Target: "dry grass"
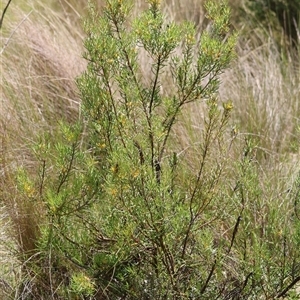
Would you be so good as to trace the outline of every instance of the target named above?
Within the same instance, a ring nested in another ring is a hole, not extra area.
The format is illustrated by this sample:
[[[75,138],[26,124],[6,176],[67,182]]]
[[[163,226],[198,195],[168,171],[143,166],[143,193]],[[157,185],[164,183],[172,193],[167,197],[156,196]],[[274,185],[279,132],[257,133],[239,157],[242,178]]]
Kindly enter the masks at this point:
[[[1,196],[0,205],[1,209],[0,226],[1,230],[0,251],[0,291],[12,292],[10,286],[14,286],[17,273],[16,261],[9,254],[13,254],[14,240],[18,246],[28,250],[34,248],[35,224],[39,224],[37,216],[39,212],[35,204],[24,205],[24,200],[16,196],[13,175],[17,167],[23,165],[30,167],[34,164],[28,145],[35,141],[40,132],[45,131],[51,134],[61,118],[71,121],[78,117],[79,99],[74,79],[85,69],[85,63],[81,56],[83,49],[82,45],[83,35],[79,25],[79,13],[71,7],[65,7],[66,2],[60,4],[60,9],[50,9],[41,3],[28,1],[23,7],[13,1],[4,20],[0,44],[1,58],[1,76],[0,91],[1,95],[0,116],[0,190]]]
[[[71,122],[77,117],[80,102],[74,80],[85,68],[86,63],[81,57],[83,49],[82,43],[84,37],[80,27],[80,16],[84,14],[86,1],[67,0],[51,1],[46,5],[37,0],[21,5],[12,3],[3,25],[3,32],[0,43],[1,60],[0,107],[0,204],[1,208],[0,221],[0,242],[7,239],[12,219],[17,227],[15,234],[21,233],[21,227],[26,228],[25,224],[33,224],[28,214],[16,209],[19,205],[16,199],[12,176],[17,166],[24,165],[31,166],[33,162],[28,147],[42,131],[54,132],[58,119],[63,118]],[[261,159],[260,164],[272,178],[273,189],[281,190],[286,187],[280,183],[282,178],[292,178],[299,167],[295,159],[299,145],[299,121],[300,77],[299,68],[289,55],[280,53],[271,38],[267,40],[258,34],[255,39],[243,37],[238,47],[238,58],[231,68],[223,75],[220,96],[222,100],[232,99],[235,108],[231,126],[236,125],[239,131],[238,139],[242,149],[245,136],[254,136]],[[179,21],[186,19],[194,21],[199,27],[204,26],[204,13],[202,1],[181,1],[167,0],[163,9],[171,18]],[[10,289],[9,285],[14,285],[13,267],[15,262],[10,256],[12,248],[0,248],[0,288]],[[201,128],[203,121],[203,104],[199,103],[187,109],[180,123],[190,122],[190,128]],[[202,130],[195,131],[194,136],[179,125],[177,133],[177,138],[183,148],[192,147]],[[35,235],[31,226],[28,230],[27,236]],[[136,7],[137,11],[143,6],[142,1],[138,1]],[[22,242],[21,238],[15,235],[16,241]],[[231,5],[238,5],[232,0]],[[232,155],[240,155],[238,151]]]
[[[299,88],[300,79],[299,68],[295,67],[295,62],[288,56],[284,61],[274,42],[270,39],[260,46],[254,49],[248,48],[244,45],[240,45],[239,56],[233,67],[224,74],[220,94],[223,99],[229,98],[232,99],[235,105],[235,118],[238,126],[242,132],[250,132],[256,135],[262,142],[261,146],[272,153],[281,153],[292,150],[291,143],[295,138],[299,122],[298,118],[300,109],[298,101],[300,94]]]
[[[71,20],[52,10],[41,11],[34,8],[33,4],[25,13],[16,6],[12,5],[10,9],[14,14],[13,22],[9,22],[10,15],[6,15],[5,32],[1,38],[1,67],[3,76],[1,82],[1,107],[0,111],[1,121],[1,144],[5,159],[2,163],[6,165],[8,157],[21,158],[22,162],[26,161],[26,144],[32,140],[40,130],[51,131],[59,119],[63,118],[70,121],[77,117],[79,100],[74,79],[85,69],[85,63],[81,57],[83,35],[79,28],[74,28]]]

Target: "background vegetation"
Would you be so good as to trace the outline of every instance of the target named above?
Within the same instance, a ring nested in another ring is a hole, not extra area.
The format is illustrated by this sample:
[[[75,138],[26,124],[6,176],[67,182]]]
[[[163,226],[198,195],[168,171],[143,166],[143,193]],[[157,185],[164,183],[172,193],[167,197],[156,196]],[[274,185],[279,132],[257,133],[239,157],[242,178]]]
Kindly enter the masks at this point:
[[[161,252],[160,276],[150,276],[147,280],[158,280],[153,286],[160,286],[162,290],[155,291],[142,280],[154,272],[149,265],[143,265],[138,274],[131,264],[137,263],[143,250],[154,259],[152,240],[155,245],[157,236],[143,237],[135,232],[133,224],[139,224],[133,217],[123,228],[100,222],[97,213],[86,212],[93,222],[89,222],[84,214],[74,214],[70,220],[62,216],[54,220],[54,212],[62,198],[79,207],[83,189],[89,199],[94,199],[99,190],[86,191],[83,187],[87,180],[100,180],[92,174],[84,175],[84,180],[70,176],[72,184],[63,189],[61,199],[52,193],[59,189],[64,177],[62,169],[70,159],[69,153],[86,140],[76,122],[81,115],[80,105],[84,95],[78,89],[75,79],[86,70],[87,63],[82,57],[85,34],[80,17],[87,15],[86,1],[62,1],[12,3],[4,20],[1,37],[1,88],[0,127],[1,149],[0,164],[1,244],[0,296],[5,299],[80,299],[104,296],[109,299],[120,299],[122,293],[132,300],[143,294],[145,299],[164,299],[163,291],[171,289],[163,285],[173,278],[163,272],[164,258],[171,250],[172,258],[176,257],[176,237],[181,238],[181,231],[174,224],[185,226],[184,213],[176,212],[182,219],[173,221],[169,214],[174,208],[166,205],[164,213],[168,213],[167,224],[172,233],[164,236],[170,248]],[[189,283],[195,294],[203,288],[203,300],[217,296],[221,299],[271,299],[283,297],[298,299],[300,294],[294,288],[300,277],[299,228],[299,113],[300,86],[298,49],[299,37],[299,1],[232,1],[232,29],[238,30],[237,56],[228,69],[221,75],[218,100],[210,103],[218,108],[213,123],[216,136],[221,132],[222,138],[211,145],[212,149],[205,161],[205,193],[197,195],[201,201],[211,198],[199,225],[201,235],[193,234],[190,240],[202,247],[201,258],[190,256],[189,261],[177,261],[173,264],[179,269],[181,263],[186,269],[182,269],[180,281]],[[203,143],[212,106],[208,107],[202,102],[195,102],[184,107],[173,130],[166,161],[166,181],[172,179],[172,153],[176,153],[180,161],[181,172],[176,172],[177,179],[188,192],[188,178],[193,178],[203,163]],[[163,1],[162,8],[168,20],[196,22],[198,35],[210,25],[202,1]],[[130,184],[115,178],[120,152],[110,156],[107,162],[106,188],[111,200],[116,202],[115,185]],[[151,82],[151,72],[145,52],[140,54],[141,72]],[[76,158],[75,172],[93,168],[87,157]],[[188,269],[197,259],[203,262],[193,280]],[[172,92],[173,82],[165,75],[163,88],[166,95]],[[148,6],[142,1],[136,1],[133,12],[135,16]],[[156,194],[161,192],[149,177],[147,188]],[[53,224],[57,236],[52,236],[43,224]],[[128,147],[139,154],[140,141]],[[230,114],[223,125],[222,116],[228,107]],[[151,195],[157,206],[162,207],[159,197]],[[171,299],[184,299],[185,295],[177,296],[174,289]],[[176,199],[182,199],[182,190],[176,190]],[[126,172],[134,167],[128,163],[121,172]],[[39,201],[42,194],[47,196],[47,203]],[[214,260],[216,248],[222,258]],[[111,228],[111,233],[106,229],[105,236],[99,228]],[[92,186],[102,186],[104,182],[93,182]],[[112,269],[118,276],[113,283]],[[74,236],[71,226],[76,228],[78,236]],[[94,279],[107,275],[100,283]],[[91,149],[95,148],[95,141],[91,138]],[[93,257],[81,257],[84,251]],[[111,207],[102,206],[98,213]],[[49,190],[38,190],[45,184]],[[156,294],[146,295],[147,289]],[[87,128],[86,136],[93,137]],[[74,209],[69,205],[64,212]],[[120,238],[114,239],[117,230]],[[120,208],[118,218],[124,213]],[[1,1],[1,9],[7,3]],[[169,191],[164,191],[166,200]],[[82,263],[90,268],[81,268]],[[131,290],[139,286],[141,290]],[[103,3],[99,2],[100,12]]]

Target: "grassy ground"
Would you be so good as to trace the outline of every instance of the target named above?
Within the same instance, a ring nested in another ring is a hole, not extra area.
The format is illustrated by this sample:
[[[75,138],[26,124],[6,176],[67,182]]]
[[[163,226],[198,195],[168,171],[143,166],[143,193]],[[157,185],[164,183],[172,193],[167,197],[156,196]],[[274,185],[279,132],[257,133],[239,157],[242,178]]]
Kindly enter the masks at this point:
[[[18,276],[17,260],[14,256],[14,245],[12,239],[22,242],[17,236],[22,224],[31,219],[21,216],[13,209],[17,206],[11,174],[19,165],[26,165],[34,171],[34,165],[28,145],[37,138],[40,131],[54,133],[58,120],[62,118],[72,121],[78,116],[80,101],[74,80],[85,68],[86,64],[82,57],[84,36],[81,27],[81,18],[85,13],[85,1],[67,0],[41,2],[37,0],[20,3],[12,3],[4,20],[0,43],[1,66],[0,101],[0,204],[1,208],[0,213],[0,291],[13,289]],[[228,71],[223,75],[220,96],[222,100],[231,99],[234,105],[234,115],[231,122],[232,129],[236,131],[240,149],[232,153],[233,156],[240,156],[246,140],[250,137],[253,141],[257,159],[262,170],[262,180],[271,199],[289,190],[299,169],[298,157],[299,155],[300,71],[296,53],[286,49],[279,49],[272,37],[272,33],[253,28],[242,22],[239,10],[235,9],[233,13],[235,27],[242,32],[237,51],[238,55],[236,60]],[[165,12],[173,19],[179,20],[186,19],[195,21],[199,27],[206,26],[202,1],[189,0],[184,2],[167,0],[164,6]],[[178,143],[185,147],[189,147],[198,139],[179,125],[190,123],[190,128],[198,128],[201,124],[201,103],[186,112],[179,123],[176,134]],[[136,7],[137,11],[145,4],[138,0]],[[232,6],[236,8],[238,1],[231,1]],[[6,2],[1,0],[1,10]],[[15,229],[12,234],[11,228]]]

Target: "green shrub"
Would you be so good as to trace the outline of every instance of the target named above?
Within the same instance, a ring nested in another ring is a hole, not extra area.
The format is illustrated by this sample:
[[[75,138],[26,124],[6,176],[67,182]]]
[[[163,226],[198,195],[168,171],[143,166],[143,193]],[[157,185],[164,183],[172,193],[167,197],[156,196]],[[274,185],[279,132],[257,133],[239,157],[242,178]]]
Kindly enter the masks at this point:
[[[17,175],[18,203],[26,215],[37,216],[29,237],[21,230],[19,240],[23,277],[23,282],[19,289],[19,296],[28,299],[254,299],[264,297],[270,299],[285,295],[296,283],[299,277],[299,226],[289,196],[271,197],[273,191],[264,175],[257,162],[255,142],[247,138],[240,149],[236,144],[237,134],[228,132],[228,124],[233,106],[231,100],[220,105],[218,99],[219,77],[234,57],[236,34],[229,34],[229,10],[225,3],[208,2],[206,8],[213,25],[197,39],[194,25],[189,23],[177,24],[168,21],[160,10],[159,0],[149,0],[149,9],[132,21],[130,17],[131,1],[109,0],[100,15],[92,3],[84,26],[87,36],[85,41],[87,69],[77,81],[81,97],[81,118],[73,125],[61,123],[56,133],[43,135],[33,148],[40,166],[35,175],[21,168]],[[177,123],[187,117],[188,110],[195,103],[202,103],[199,115],[201,126],[190,131],[188,150],[181,147]],[[240,152],[239,159],[233,158],[233,149]]]

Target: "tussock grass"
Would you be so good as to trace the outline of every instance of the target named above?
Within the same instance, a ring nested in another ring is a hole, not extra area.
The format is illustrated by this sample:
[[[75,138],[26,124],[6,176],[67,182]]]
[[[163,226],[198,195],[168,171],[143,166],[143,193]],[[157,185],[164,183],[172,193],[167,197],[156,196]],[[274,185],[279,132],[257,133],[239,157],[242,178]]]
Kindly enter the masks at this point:
[[[33,140],[40,130],[51,131],[59,119],[63,118],[70,121],[77,117],[79,101],[74,80],[77,75],[84,70],[85,63],[81,57],[82,49],[82,34],[79,28],[75,29],[70,19],[64,18],[63,14],[50,10],[39,11],[32,3],[29,13],[25,13],[16,6],[12,5],[10,9],[14,14],[13,22],[9,22],[9,14],[6,19],[5,28],[6,33],[2,35],[1,40],[2,51],[1,58],[2,79],[1,84],[1,128],[2,145],[6,155],[16,158],[20,157],[23,162],[26,157],[24,149],[28,141]]]
[[[231,99],[235,105],[231,126],[238,132],[236,144],[240,144],[234,150],[233,155],[237,158],[242,154],[244,145],[251,141],[255,158],[260,169],[260,182],[264,195],[261,199],[262,203],[269,203],[269,207],[279,207],[288,215],[293,215],[294,194],[290,192],[298,175],[299,169],[299,121],[300,73],[296,60],[291,59],[290,54],[284,59],[276,46],[276,42],[271,38],[253,49],[243,44],[239,45],[238,57],[231,69],[226,71],[222,79],[220,94],[221,99]]]
[[[281,54],[276,47],[275,41],[270,40],[255,49],[248,49],[241,45],[240,54],[234,66],[222,78],[223,86],[220,93],[222,97],[232,99],[235,105],[235,115],[238,126],[242,132],[250,132],[258,137],[261,141],[261,147],[268,152],[277,154],[292,150],[292,144],[297,134],[297,129],[299,121],[299,104],[297,100],[300,94],[299,87],[300,80],[299,75],[299,68],[295,67],[296,62],[289,57],[285,60],[282,59]]]
[[[36,172],[30,148],[41,132],[49,132],[50,135],[54,133],[58,122],[61,118],[71,122],[78,117],[79,99],[74,79],[85,69],[85,63],[82,57],[82,44],[83,36],[80,26],[79,14],[72,6],[65,8],[66,2],[62,3],[60,9],[55,10],[40,2],[31,1],[23,5],[12,3],[4,20],[1,38],[1,75],[0,90],[1,94],[0,115],[0,149],[1,153],[0,164],[0,189],[1,193],[0,206],[5,213],[1,214],[1,260],[0,277],[5,285],[14,287],[19,268],[15,267],[16,261],[10,254],[14,255],[14,246],[28,250],[35,247],[34,242],[38,223],[39,207],[32,203],[26,203],[24,198],[16,196],[16,190],[14,184],[14,175],[19,166],[27,166],[32,172]],[[6,288],[6,292],[11,292],[10,288]],[[7,274],[11,275],[9,280]]]

